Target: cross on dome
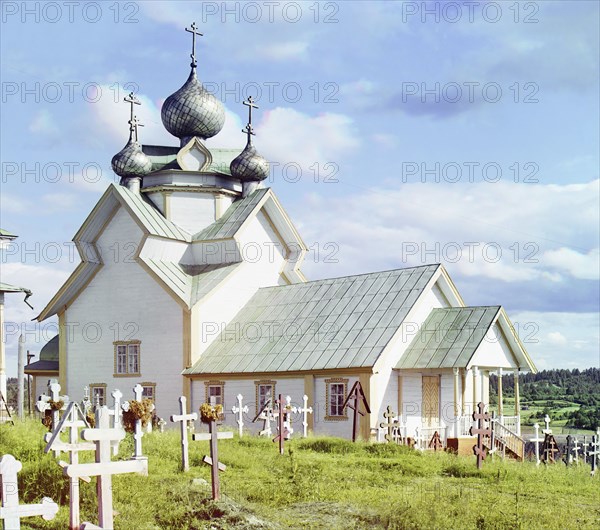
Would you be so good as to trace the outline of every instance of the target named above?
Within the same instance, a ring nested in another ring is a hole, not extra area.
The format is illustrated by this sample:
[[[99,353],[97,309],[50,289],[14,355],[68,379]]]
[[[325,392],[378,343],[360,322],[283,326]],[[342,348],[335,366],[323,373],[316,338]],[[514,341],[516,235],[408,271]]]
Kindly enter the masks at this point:
[[[195,54],[196,39],[196,35],[203,36],[203,34],[197,31],[197,27],[194,21],[189,28],[185,28],[185,31],[192,34],[192,52],[190,56],[192,60],[190,65],[193,69],[197,67],[197,62]]]
[[[248,106],[249,117],[248,118],[248,122],[246,126],[242,131],[243,133],[247,134],[247,141],[250,146],[252,142],[251,139],[251,135],[255,135],[254,130],[252,126],[252,108],[259,108],[254,102],[254,101],[250,95],[247,100],[243,101],[244,105]]]

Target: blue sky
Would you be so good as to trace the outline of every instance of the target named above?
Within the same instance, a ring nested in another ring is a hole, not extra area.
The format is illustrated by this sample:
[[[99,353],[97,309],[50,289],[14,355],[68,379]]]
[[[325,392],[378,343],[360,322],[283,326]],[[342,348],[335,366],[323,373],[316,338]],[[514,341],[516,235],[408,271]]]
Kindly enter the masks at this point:
[[[32,288],[35,311],[30,311],[15,294],[6,298],[8,374],[15,374],[17,333],[25,330],[28,347],[35,353],[56,329],[50,322],[39,328],[30,323],[78,263],[70,240],[113,177],[109,160],[127,142],[127,106],[121,100],[133,87],[144,105],[137,112],[145,126],[139,133],[142,143],[177,145],[160,122],[160,105],[188,77],[191,37],[182,30],[194,20],[203,33],[197,48],[199,77],[226,104],[227,120],[223,131],[209,142],[212,146],[243,147],[245,114],[241,101],[250,94],[258,100],[255,145],[274,164],[270,182],[311,249],[303,270],[312,279],[439,262],[443,262],[469,305],[504,304],[539,368],[599,366],[599,73],[598,2],[278,2],[154,2],[2,3],[1,68],[2,85],[1,160],[1,226],[21,236],[2,257],[2,280]]]

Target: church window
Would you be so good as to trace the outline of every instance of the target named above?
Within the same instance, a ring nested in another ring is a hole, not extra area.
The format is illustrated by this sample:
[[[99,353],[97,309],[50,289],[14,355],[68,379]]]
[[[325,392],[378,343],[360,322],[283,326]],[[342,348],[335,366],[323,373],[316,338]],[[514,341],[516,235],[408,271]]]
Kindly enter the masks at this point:
[[[275,399],[275,388],[276,382],[268,380],[268,381],[255,381],[256,389],[256,412],[259,413],[264,407],[266,403],[270,401],[272,407]]]
[[[211,403],[211,398],[213,398],[215,405],[222,405],[224,408],[224,388],[225,382],[221,381],[206,381],[205,384],[205,403]]]
[[[140,376],[140,343],[139,339],[134,341],[120,341],[114,343],[115,350],[114,373],[115,376]]]
[[[348,379],[335,378],[325,380],[326,388],[326,399],[327,407],[325,419],[326,420],[334,421],[347,419],[346,409],[343,405],[347,395]]]
[[[155,402],[156,398],[156,383],[144,382],[141,385],[143,389],[142,396],[143,399],[148,399],[154,402]]]
[[[93,406],[97,401],[101,406],[107,404],[105,403],[106,393],[106,389],[107,385],[103,383],[99,383],[95,384],[89,384],[91,402]]]

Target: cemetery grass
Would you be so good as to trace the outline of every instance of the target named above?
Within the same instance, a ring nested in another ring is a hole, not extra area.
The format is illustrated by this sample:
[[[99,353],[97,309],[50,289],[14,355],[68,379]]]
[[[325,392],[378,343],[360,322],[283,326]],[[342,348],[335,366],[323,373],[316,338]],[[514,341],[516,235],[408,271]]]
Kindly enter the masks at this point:
[[[482,470],[477,470],[473,457],[460,457],[444,453],[422,453],[394,445],[356,443],[334,438],[317,437],[293,440],[286,444],[284,457],[278,454],[277,446],[268,439],[249,436],[219,442],[219,459],[228,469],[221,474],[223,501],[210,501],[210,485],[193,483],[193,479],[210,480],[209,468],[202,464],[202,457],[209,452],[208,442],[190,442],[190,472],[180,472],[180,443],[178,431],[144,435],[144,452],[149,458],[149,476],[121,475],[112,478],[116,529],[180,529],[321,528],[325,529],[380,528],[474,528],[478,529],[515,528],[596,528],[600,517],[600,476],[590,478],[588,465],[567,468],[561,463],[547,466],[496,459],[486,461]],[[68,527],[68,481],[52,454],[43,455],[45,429],[38,422],[28,421],[14,425],[0,425],[0,455],[10,453],[24,464],[19,477],[20,503],[39,502],[43,496],[50,496],[61,505],[58,517],[47,522],[38,517],[24,519],[22,528],[64,529]],[[82,521],[98,522],[94,482],[80,483]],[[120,447],[119,458],[128,458],[133,452],[133,442],[129,434]],[[93,452],[83,452],[80,461],[91,461]]]

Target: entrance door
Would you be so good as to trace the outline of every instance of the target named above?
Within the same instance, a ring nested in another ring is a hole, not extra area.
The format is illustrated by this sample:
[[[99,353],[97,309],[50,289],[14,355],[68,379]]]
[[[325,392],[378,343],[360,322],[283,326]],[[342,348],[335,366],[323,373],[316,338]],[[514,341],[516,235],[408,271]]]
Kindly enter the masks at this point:
[[[425,427],[435,427],[439,426],[440,408],[440,401],[439,397],[440,391],[440,380],[439,376],[422,376],[422,422]]]

